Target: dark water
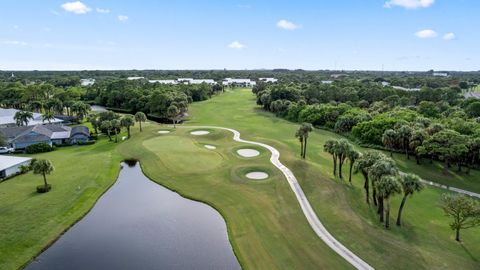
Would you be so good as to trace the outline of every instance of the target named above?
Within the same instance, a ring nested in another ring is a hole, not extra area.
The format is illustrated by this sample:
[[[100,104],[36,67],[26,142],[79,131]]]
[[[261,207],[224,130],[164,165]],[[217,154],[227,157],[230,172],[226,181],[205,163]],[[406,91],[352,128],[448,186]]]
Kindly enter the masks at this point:
[[[118,181],[102,196],[90,213],[70,229],[49,248],[33,261],[26,269],[46,269],[50,270],[61,269],[188,269],[239,269],[240,267],[229,243],[224,220],[214,209],[204,204],[183,198],[177,194],[154,183],[144,176],[138,164],[130,167],[123,163],[123,168],[120,173]]]

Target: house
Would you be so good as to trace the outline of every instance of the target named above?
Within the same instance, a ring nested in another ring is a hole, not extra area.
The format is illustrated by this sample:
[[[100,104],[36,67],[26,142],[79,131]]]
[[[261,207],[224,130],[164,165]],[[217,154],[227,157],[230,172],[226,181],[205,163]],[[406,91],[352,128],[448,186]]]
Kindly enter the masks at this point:
[[[203,83],[211,85],[217,84],[216,83],[214,80],[210,79],[194,79],[189,82],[191,84],[203,84]]]
[[[23,157],[5,156],[0,156],[0,180],[3,179],[8,178],[20,173],[22,170],[22,166],[28,166],[30,163],[32,159],[30,158]]]
[[[127,80],[139,80],[146,79],[144,77],[127,77]]]
[[[51,146],[55,145],[74,144],[90,140],[90,134],[88,128],[84,126],[78,126],[71,128],[66,126],[50,124],[48,125],[25,126],[17,127],[0,128],[0,132],[7,140],[7,141],[15,150],[20,149],[24,149],[30,145],[41,143],[45,143]]]
[[[252,87],[256,85],[256,82],[249,79],[239,79],[225,78],[222,82],[223,85],[225,86],[229,86],[234,85],[232,86],[247,87]]]
[[[324,84],[331,84],[334,82],[331,80],[322,80],[321,83]]]
[[[268,83],[275,83],[279,80],[278,79],[274,78],[259,78],[259,81],[262,81]]]
[[[168,84],[175,85],[179,83],[175,80],[149,80],[149,83],[155,83],[164,84]]]
[[[95,79],[89,78],[87,79],[81,79],[80,82],[81,86],[90,86],[94,85],[95,81]]]
[[[450,75],[446,72],[433,72],[433,73],[432,75],[436,77],[447,77]]]
[[[8,109],[0,108],[0,127],[11,127],[16,126],[16,122],[14,118],[15,114],[20,110],[12,109]],[[41,114],[39,113],[32,113],[33,115],[33,119],[30,119],[28,123],[29,126],[33,125],[44,124],[43,118]],[[63,120],[56,118],[53,119],[49,121],[52,123],[61,123],[64,121]]]

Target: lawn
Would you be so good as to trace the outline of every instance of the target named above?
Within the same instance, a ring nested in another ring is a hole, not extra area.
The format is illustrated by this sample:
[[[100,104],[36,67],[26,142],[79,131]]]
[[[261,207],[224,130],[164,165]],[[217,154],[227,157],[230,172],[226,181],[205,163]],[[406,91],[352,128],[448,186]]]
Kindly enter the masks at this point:
[[[362,187],[363,179],[355,175],[353,187],[331,176],[331,157],[323,151],[323,144],[327,139],[339,137],[335,134],[327,131],[316,130],[309,138],[309,147],[306,161],[299,160],[298,144],[294,136],[297,125],[275,117],[271,114],[262,111],[255,106],[254,96],[249,91],[234,91],[205,102],[193,104],[190,110],[191,119],[187,124],[196,125],[216,125],[235,128],[243,134],[243,138],[268,143],[280,150],[282,163],[292,169],[321,220],[334,236],[362,258],[378,269],[396,268],[405,269],[413,268],[418,269],[447,268],[478,269],[480,265],[480,228],[463,231],[464,244],[459,244],[454,241],[454,235],[448,226],[449,220],[437,206],[443,190],[429,188],[409,199],[404,214],[405,228],[393,228],[389,231],[384,230],[377,221],[377,216],[373,209],[366,206]],[[414,172],[425,171],[424,175],[438,176],[438,170],[431,171],[428,167],[422,169],[415,167]],[[415,166],[413,162],[402,162],[398,156],[400,167],[407,172]],[[396,197],[392,204],[392,217],[396,216],[400,197]],[[475,171],[472,176],[479,175]]]
[[[88,212],[96,201],[114,182],[119,171],[121,158],[115,151],[116,145],[103,138],[94,145],[63,147],[49,153],[33,155],[33,157],[51,160],[56,170],[47,178],[53,189],[46,194],[36,194],[35,186],[43,184],[42,177],[31,172],[0,183],[0,269],[17,269],[26,263],[46,246],[53,241],[64,231]]]
[[[299,146],[294,134],[298,125],[275,117],[256,107],[254,97],[248,89],[227,92],[210,100],[192,104],[189,111],[191,117],[188,122],[175,130],[167,126],[151,123],[144,124],[144,130],[141,134],[136,127],[132,128],[132,139],[114,144],[102,138],[96,145],[64,148],[48,153],[34,156],[50,159],[57,169],[49,178],[54,190],[46,194],[35,194],[35,186],[41,183],[41,177],[28,173],[0,184],[0,269],[15,269],[21,267],[89,210],[97,199],[115,181],[121,159],[138,158],[145,174],[153,180],[189,198],[206,202],[216,208],[226,220],[230,240],[242,267],[250,269],[351,269],[350,265],[324,244],[310,228],[288,184],[278,170],[268,162],[269,153],[259,148],[261,156],[251,159],[240,158],[234,151],[246,145],[232,141],[232,133],[212,129],[207,136],[191,136],[189,125],[211,125],[235,128],[242,133],[242,138],[270,144],[280,150],[282,163],[292,169],[320,219],[334,236],[359,256],[377,269],[449,269],[478,269],[480,265],[480,228],[462,231],[463,243],[454,242],[454,234],[448,227],[448,220],[437,206],[443,190],[429,188],[409,199],[404,212],[404,227],[387,231],[379,224],[374,210],[365,204],[361,176],[355,176],[353,186],[331,176],[331,157],[322,151],[323,143],[330,138],[339,138],[336,134],[319,130],[314,131],[309,138],[307,160],[299,159]],[[270,174],[270,179],[262,181],[247,180],[243,175],[251,169],[260,169]],[[396,160],[405,172],[415,164],[403,161],[399,154]],[[396,216],[399,200],[398,196],[392,203],[392,217]],[[205,144],[218,146],[215,150],[205,149]],[[170,134],[158,134],[161,129],[172,130]],[[434,172],[425,167],[425,174]],[[420,173],[422,167],[414,167]]]

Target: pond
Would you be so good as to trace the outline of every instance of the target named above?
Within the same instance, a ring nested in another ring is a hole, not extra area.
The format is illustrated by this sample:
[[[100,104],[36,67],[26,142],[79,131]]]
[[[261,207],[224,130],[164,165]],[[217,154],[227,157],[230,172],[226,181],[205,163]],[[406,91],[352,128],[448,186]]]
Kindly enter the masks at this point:
[[[139,163],[129,165],[122,163],[123,168],[116,183],[102,196],[90,212],[26,267],[26,269],[140,269],[241,269],[228,239],[225,222],[219,213],[208,205],[187,199],[149,180],[142,172]]]

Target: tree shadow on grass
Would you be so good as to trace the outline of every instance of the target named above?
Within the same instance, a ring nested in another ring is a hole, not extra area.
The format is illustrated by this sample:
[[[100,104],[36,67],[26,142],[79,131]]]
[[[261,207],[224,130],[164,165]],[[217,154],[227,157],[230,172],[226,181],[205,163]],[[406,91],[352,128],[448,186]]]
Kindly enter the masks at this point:
[[[477,262],[479,261],[475,255],[471,253],[469,249],[462,243],[460,243],[461,246],[464,250],[469,256],[473,261]]]

